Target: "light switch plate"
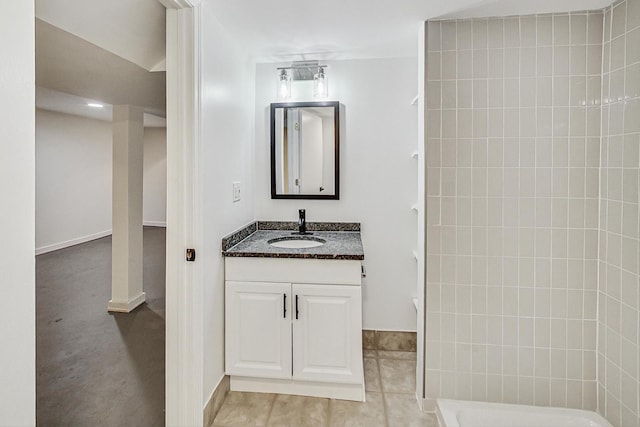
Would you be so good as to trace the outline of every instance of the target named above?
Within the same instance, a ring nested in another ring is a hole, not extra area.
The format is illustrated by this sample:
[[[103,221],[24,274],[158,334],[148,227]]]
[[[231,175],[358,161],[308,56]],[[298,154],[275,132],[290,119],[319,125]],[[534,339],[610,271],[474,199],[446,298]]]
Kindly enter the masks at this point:
[[[233,202],[236,202],[240,201],[241,197],[241,193],[240,182],[233,182]]]

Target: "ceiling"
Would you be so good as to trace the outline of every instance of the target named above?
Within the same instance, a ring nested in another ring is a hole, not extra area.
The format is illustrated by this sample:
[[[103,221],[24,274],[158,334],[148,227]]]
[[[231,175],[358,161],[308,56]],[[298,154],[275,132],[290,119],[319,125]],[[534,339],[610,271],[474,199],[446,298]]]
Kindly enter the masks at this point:
[[[139,66],[148,71],[164,71],[165,47],[165,8],[156,0],[36,0],[36,17]]]
[[[125,59],[44,21],[36,18],[36,86],[78,97],[91,99],[107,105],[133,105],[141,107],[148,113],[163,117],[165,116],[166,106],[165,72],[150,72]],[[74,104],[70,106],[64,104],[68,98],[55,96],[52,100],[62,103],[58,108],[54,102],[47,102],[48,108],[57,111],[76,111]],[[93,112],[89,112],[87,117],[92,117]]]
[[[408,57],[417,55],[417,34],[421,21],[437,18],[481,17],[582,10],[604,8],[613,0],[326,0],[320,1],[280,0],[203,0],[204,13],[208,13],[210,18],[218,20],[238,43],[246,48],[250,55],[258,62],[273,62],[312,59],[339,59]]]
[[[294,0],[250,1],[204,0],[205,12],[222,24],[239,44],[245,46],[251,56],[258,62],[273,62],[309,59],[322,59],[383,58],[416,56],[418,30],[420,23],[429,17],[437,16],[451,10],[452,2],[461,6],[472,4],[475,0],[343,0],[304,1]]]
[[[36,104],[38,108],[111,121],[111,105],[133,105],[142,107],[145,112],[145,126],[163,126],[166,109],[165,56],[165,8],[156,0],[35,0],[36,12]],[[86,105],[90,100],[104,105],[102,109],[91,108]]]
[[[218,20],[257,62],[312,59],[378,58],[416,56],[417,31],[420,23],[428,19],[493,16],[595,9],[607,6],[612,0],[335,0],[312,1],[287,0],[202,0],[203,10],[211,18]],[[91,43],[148,71],[161,71],[165,69],[165,9],[158,0],[36,0],[36,12],[37,18]]]
[[[202,0],[202,13],[206,19],[217,20],[240,47],[246,51],[254,62],[279,62],[310,59],[325,60],[338,59],[416,57],[418,28],[423,21],[430,19],[498,16],[594,9],[602,8],[610,4],[611,0],[326,0],[318,2],[291,0]],[[36,84],[59,94],[100,101],[106,105],[127,104],[141,106],[148,113],[164,118],[165,112],[165,10],[158,0],[36,0]],[[81,116],[73,97],[49,96],[40,104],[59,111],[75,111]]]
[[[471,6],[466,8],[459,8],[443,15],[441,18],[461,18],[484,17],[501,16],[520,15],[540,13],[554,13],[572,11],[580,11],[601,9],[611,4],[613,0],[537,0],[533,1],[529,0],[482,0]]]

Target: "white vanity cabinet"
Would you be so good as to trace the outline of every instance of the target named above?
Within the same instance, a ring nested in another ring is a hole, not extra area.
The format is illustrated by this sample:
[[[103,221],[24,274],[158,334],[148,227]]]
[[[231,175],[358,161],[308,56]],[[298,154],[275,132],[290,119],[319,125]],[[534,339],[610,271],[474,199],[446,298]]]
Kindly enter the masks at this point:
[[[258,376],[268,378],[289,378],[291,374],[291,332],[290,305],[291,285],[282,283],[236,282],[227,280],[226,285],[225,323],[226,331],[226,372],[230,375]]]
[[[231,376],[231,390],[294,394],[364,401],[364,384],[362,359],[361,261],[347,260],[292,259],[236,257],[226,257],[225,261],[226,291],[225,315],[226,323],[226,373]]]
[[[361,345],[361,287],[353,286],[324,285],[292,284],[293,295],[292,302],[299,307],[292,311],[293,326],[292,330],[293,344],[293,378],[312,381],[356,383],[361,382],[362,351],[355,345]],[[357,330],[353,325],[359,325]]]

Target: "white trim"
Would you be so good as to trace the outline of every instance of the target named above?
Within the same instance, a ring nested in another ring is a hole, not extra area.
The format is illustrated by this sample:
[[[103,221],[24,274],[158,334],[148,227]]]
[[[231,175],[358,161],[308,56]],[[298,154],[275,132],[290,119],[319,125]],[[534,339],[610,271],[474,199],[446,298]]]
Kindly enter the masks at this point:
[[[110,300],[108,304],[108,311],[111,312],[129,313],[140,305],[145,302],[146,298],[146,293],[142,291],[139,295],[133,298],[128,301],[118,301]]]
[[[424,412],[425,407],[424,406],[424,401],[422,397],[418,395],[417,391],[416,394],[413,396],[415,397],[419,408],[421,412]]]
[[[77,245],[108,236],[112,234],[112,229],[103,231],[65,241],[40,247],[35,249],[35,255],[39,255],[58,250]]]
[[[235,376],[230,376],[230,387],[231,391],[284,394],[290,394],[314,397],[318,397],[365,402],[365,396],[364,383],[360,384],[350,384],[329,382],[325,383],[319,382],[304,381],[291,379],[274,379]]]
[[[426,353],[425,349],[426,319],[426,241],[427,233],[426,208],[427,204],[426,197],[426,116],[425,101],[428,95],[426,91],[426,72],[427,39],[428,23],[424,22],[419,25],[418,38],[418,95],[417,99],[418,127],[417,150],[417,187],[418,199],[416,204],[418,208],[417,213],[417,256],[416,297],[417,302],[416,309],[417,314],[416,319],[417,344],[416,365],[416,394],[420,403],[426,396]],[[423,411],[425,406],[421,405]]]
[[[316,284],[362,286],[362,265],[360,260],[309,259],[279,259],[276,264],[271,258],[251,257],[224,257],[225,281],[297,283],[309,283],[309,276],[314,278],[312,283]]]
[[[201,3],[201,0],[157,0],[168,9],[178,10],[181,9],[188,9],[193,8],[197,6]]]
[[[165,221],[143,221],[143,226],[158,227],[165,227],[167,226],[167,222]]]
[[[166,310],[166,385],[165,402],[167,427],[180,426],[201,427],[203,423],[203,301],[202,265],[200,261],[186,263],[184,250],[189,247],[201,248],[201,170],[198,160],[200,136],[200,7],[191,8],[167,9],[167,39],[166,46],[167,70],[167,214]]]
[[[368,331],[381,332],[385,332],[396,333],[394,332],[403,333],[417,333],[416,330],[396,329],[377,329],[379,328],[373,329],[364,328],[362,329]]]

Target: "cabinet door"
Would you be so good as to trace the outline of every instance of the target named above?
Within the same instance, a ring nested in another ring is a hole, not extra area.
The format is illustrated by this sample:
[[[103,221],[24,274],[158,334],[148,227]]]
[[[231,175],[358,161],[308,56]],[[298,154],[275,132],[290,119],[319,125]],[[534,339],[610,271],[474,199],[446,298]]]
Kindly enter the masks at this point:
[[[293,348],[293,378],[302,380],[349,383],[361,383],[363,379],[362,363],[361,300],[361,290],[359,286],[292,284]]]
[[[291,285],[287,283],[227,282],[225,303],[226,335],[226,374],[235,375],[275,378],[291,378],[291,310],[290,295]]]

